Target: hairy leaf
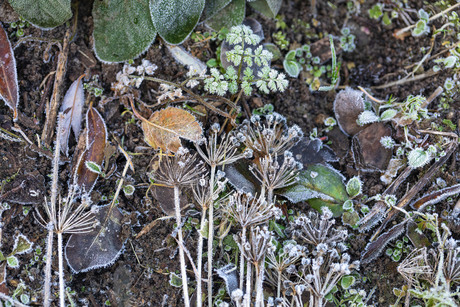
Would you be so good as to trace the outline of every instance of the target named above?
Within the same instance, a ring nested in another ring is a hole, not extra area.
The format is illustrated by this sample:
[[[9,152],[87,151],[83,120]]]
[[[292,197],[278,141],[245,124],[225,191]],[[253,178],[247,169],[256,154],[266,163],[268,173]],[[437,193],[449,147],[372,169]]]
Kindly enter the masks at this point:
[[[152,113],[148,121],[144,119],[142,123],[142,128],[144,132],[145,141],[151,146],[156,149],[160,149],[166,151],[176,152],[181,146],[180,137],[192,141],[198,141],[202,134],[202,128],[193,115],[182,109],[171,107]]]
[[[233,0],[207,0],[204,8],[203,15],[205,19],[209,19],[229,4]]]
[[[291,202],[296,203],[307,200],[314,209],[319,210],[324,206],[329,207],[333,213],[335,217],[339,216],[343,211],[342,205],[348,198],[342,175],[332,168],[323,165],[317,164],[316,165],[312,165],[299,173],[299,181],[295,184],[289,187],[277,191],[277,193],[289,199]]]
[[[84,94],[82,79],[85,75],[82,75],[72,83],[65,95],[62,103],[60,111],[64,114],[64,118],[62,124],[63,130],[58,133],[60,133],[59,137],[61,146],[61,151],[68,156],[68,141],[70,134],[71,127],[74,133],[76,141],[77,140],[80,132],[81,126],[82,112],[85,99]]]
[[[18,86],[16,64],[14,54],[9,40],[7,34],[0,25],[0,96],[5,102],[7,106],[13,110],[14,120],[18,118],[17,107],[19,99]]]
[[[232,2],[227,5],[216,14],[212,17],[206,20],[206,24],[215,30],[218,31],[225,27],[230,28],[234,26],[239,25],[243,22],[245,16],[246,6],[246,2],[243,0],[232,0]]]
[[[94,216],[101,222],[92,232],[80,234],[73,234],[70,238],[65,248],[65,254],[67,262],[72,271],[76,273],[83,272],[112,265],[121,254],[123,250],[124,241],[121,236],[121,221],[123,216],[118,208],[111,210],[110,216],[102,231],[100,226],[105,219],[108,212],[109,206],[99,208],[99,211]]]
[[[48,29],[56,27],[64,23],[72,17],[71,0],[9,0],[9,2],[15,11],[25,19],[36,26],[44,29]]]
[[[128,0],[113,0],[107,1],[95,0],[92,13],[94,22],[94,30],[93,34],[94,40],[94,47],[96,55],[101,61],[110,62],[120,62],[129,60],[137,57],[148,49],[156,37],[156,31],[151,19],[148,1]]]
[[[86,142],[86,150],[83,152],[78,161],[75,173],[75,181],[82,191],[89,193],[92,189],[97,179],[99,174],[92,171],[86,166],[86,162],[90,161],[101,166],[104,158],[104,151],[107,140],[107,131],[104,120],[100,114],[91,105],[86,116],[87,129]]]
[[[197,0],[193,1],[187,0],[150,0],[150,11],[153,24],[161,37],[167,42],[171,44],[180,44],[186,39],[195,27],[199,20],[205,5],[205,0]]]
[[[275,18],[278,13],[282,3],[282,0],[256,0],[248,3],[256,10],[260,12],[266,16],[271,18]]]

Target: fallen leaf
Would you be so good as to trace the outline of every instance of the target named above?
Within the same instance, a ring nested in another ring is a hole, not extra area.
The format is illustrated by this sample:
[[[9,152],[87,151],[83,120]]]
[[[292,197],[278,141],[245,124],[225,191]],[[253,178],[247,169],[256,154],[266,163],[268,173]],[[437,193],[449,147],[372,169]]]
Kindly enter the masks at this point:
[[[0,97],[5,101],[6,105],[12,109],[14,114],[14,120],[16,121],[18,116],[17,109],[19,98],[16,64],[14,54],[6,32],[4,30],[0,25]]]
[[[76,170],[74,174],[76,184],[84,191],[88,193],[91,191],[97,179],[99,174],[93,172],[86,167],[86,162],[92,162],[100,166],[102,164],[104,157],[104,151],[107,140],[107,129],[103,118],[91,105],[88,110],[86,117],[87,128],[86,145],[86,149],[82,154],[77,164]]]
[[[68,264],[74,273],[84,272],[95,269],[112,265],[121,254],[123,250],[124,241],[121,237],[121,221],[123,216],[118,208],[111,210],[111,215],[101,232],[101,224],[105,219],[108,212],[109,205],[98,209],[100,210],[94,215],[101,223],[92,232],[80,234],[73,234],[70,238],[65,248],[65,256]]]
[[[365,128],[367,126],[359,126],[357,123],[358,116],[365,110],[364,100],[363,100],[361,91],[354,90],[350,88],[347,88],[338,93],[334,102],[334,109],[335,117],[341,130],[348,136],[352,136]]]
[[[202,128],[200,124],[192,114],[182,109],[170,107],[154,112],[148,120],[141,116],[135,109],[131,99],[131,104],[135,115],[142,120],[142,126],[145,141],[152,147],[156,149],[160,149],[166,152],[170,151],[175,153],[181,146],[180,137],[195,142],[201,138],[202,132]]]
[[[70,134],[71,127],[74,133],[76,141],[77,140],[81,129],[81,123],[83,106],[85,101],[83,88],[82,79],[85,76],[83,75],[76,80],[72,83],[65,95],[62,103],[60,111],[64,114],[64,117],[62,125],[63,129],[60,133],[60,137],[61,151],[68,156],[68,141]]]
[[[162,186],[153,186],[150,190],[153,197],[157,200],[160,207],[165,214],[169,216],[174,216],[175,214],[174,192],[173,188]],[[187,205],[187,198],[181,189],[179,194],[180,202],[180,207],[183,208]]]

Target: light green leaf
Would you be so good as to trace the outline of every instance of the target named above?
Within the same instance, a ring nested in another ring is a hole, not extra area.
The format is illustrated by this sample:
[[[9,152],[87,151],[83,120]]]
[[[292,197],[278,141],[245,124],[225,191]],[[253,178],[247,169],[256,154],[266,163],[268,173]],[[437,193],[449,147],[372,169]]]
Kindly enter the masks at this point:
[[[255,0],[257,1],[250,2],[248,1],[251,6],[257,11],[258,11],[264,15],[271,18],[275,18],[278,13],[282,3],[282,0]]]
[[[243,22],[245,16],[246,4],[245,0],[234,0],[230,3],[211,18],[206,21],[206,24],[215,30],[218,31],[225,27],[230,28],[234,26],[239,25]]]
[[[362,183],[359,177],[355,176],[349,180],[346,186],[346,190],[348,194],[351,198],[353,198],[362,193]]]
[[[15,238],[15,240],[12,253],[10,254],[22,254],[30,252],[32,249],[33,242],[32,244],[24,235],[20,234]]]
[[[153,24],[161,37],[167,42],[171,44],[180,44],[186,39],[195,27],[199,20],[204,8],[205,0],[198,0],[194,1],[186,0],[150,0],[150,12]]]
[[[93,13],[94,29],[93,35],[94,39],[94,47],[96,55],[101,61],[110,62],[121,62],[136,58],[142,53],[147,50],[154,40],[156,35],[156,32],[151,19],[148,2],[135,0],[112,0],[108,1],[94,0]]]
[[[421,148],[417,148],[415,149],[414,149],[408,153],[408,163],[410,167],[414,168],[418,168],[423,166],[427,164],[431,159],[431,155],[426,151]]]
[[[6,259],[8,266],[12,268],[16,268],[19,267],[19,262],[18,258],[12,255],[10,257],[9,255]]]
[[[72,17],[71,0],[9,0],[10,4],[16,12],[29,22],[38,27],[45,29],[53,28],[63,24]]]
[[[340,282],[341,287],[345,290],[350,288],[355,282],[356,281],[355,277],[351,275],[343,276]]]
[[[397,111],[394,109],[388,109],[382,113],[380,117],[381,121],[386,121],[392,119],[395,115],[396,117]]]
[[[296,61],[288,60],[286,57],[283,62],[283,66],[286,73],[291,77],[296,78],[299,76],[301,68]]]
[[[98,174],[101,174],[102,172],[101,167],[96,163],[91,161],[87,161],[86,160],[85,165],[91,172]]]

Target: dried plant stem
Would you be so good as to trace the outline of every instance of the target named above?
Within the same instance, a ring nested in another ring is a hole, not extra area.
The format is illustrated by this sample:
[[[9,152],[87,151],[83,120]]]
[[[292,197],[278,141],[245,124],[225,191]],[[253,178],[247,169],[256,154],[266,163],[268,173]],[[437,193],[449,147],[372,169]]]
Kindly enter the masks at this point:
[[[65,306],[65,284],[64,279],[63,258],[63,243],[62,232],[58,232],[57,234],[58,242],[58,250],[59,270],[59,292],[60,306]]]
[[[51,221],[47,226],[48,231],[47,244],[46,260],[45,273],[44,297],[44,299],[43,303],[45,307],[49,307],[51,303],[51,281],[51,267],[52,261],[53,241],[54,227]]]
[[[261,263],[256,263],[255,270],[256,268],[256,303],[255,307],[262,307],[264,306],[263,297],[263,285],[264,273],[265,265],[264,267],[264,262],[262,259]]]
[[[212,276],[213,272],[212,263],[213,265],[213,248],[214,226],[214,205],[212,201],[209,207],[208,224],[209,231],[208,236],[208,251],[207,249],[208,255],[208,306],[213,306],[212,302],[213,302],[212,288],[213,284]],[[212,164],[211,167],[210,178],[210,182],[209,180],[211,195],[215,194],[214,193],[214,185],[216,169],[216,165]],[[213,197],[210,198],[213,199]]]
[[[242,247],[240,251],[240,280],[239,278],[240,283],[239,285],[240,289],[243,289],[244,273],[245,262],[243,253],[243,249],[246,242],[246,226],[243,226],[242,231],[242,236],[241,234],[242,241],[241,245]]]
[[[180,199],[179,195],[180,193],[178,185],[174,185],[174,194],[175,210],[176,222],[178,229],[179,252],[180,260],[181,273],[182,283],[184,295],[184,307],[190,307],[190,301],[188,292],[188,288],[186,268],[183,244],[183,240],[181,222],[181,216]]]
[[[246,287],[245,302],[245,306],[250,307],[251,305],[251,297],[252,299],[251,291],[252,277],[251,264],[248,260],[247,264],[246,281]]]
[[[199,234],[198,242],[197,259],[197,274],[196,279],[197,287],[196,291],[197,295],[197,307],[201,307],[202,305],[202,271],[203,237],[203,233],[205,228],[205,224],[207,207],[203,206],[202,211],[200,227]]]

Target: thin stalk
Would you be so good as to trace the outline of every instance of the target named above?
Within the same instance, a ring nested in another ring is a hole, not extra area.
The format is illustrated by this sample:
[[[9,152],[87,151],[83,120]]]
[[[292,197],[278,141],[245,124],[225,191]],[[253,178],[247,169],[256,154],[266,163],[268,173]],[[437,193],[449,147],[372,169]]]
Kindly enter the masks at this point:
[[[212,277],[213,269],[212,271],[213,249],[214,225],[214,205],[212,201],[209,207],[208,224],[209,229],[208,240],[208,298],[208,306],[211,307],[213,306],[212,301],[213,303],[212,288]],[[210,180],[209,182],[210,186],[211,195],[213,196],[214,192],[214,186],[216,167],[215,165],[211,165]],[[210,198],[213,199],[213,197]]]
[[[196,278],[197,286],[197,307],[201,307],[202,305],[202,265],[203,243],[203,234],[205,223],[207,207],[203,206],[202,211],[200,227],[199,234],[197,256],[197,274]]]
[[[277,290],[277,298],[280,298],[280,294],[281,294],[280,290],[281,286],[281,272],[282,271],[278,270],[278,275]]]
[[[59,270],[59,286],[60,292],[59,290],[60,305],[61,307],[65,307],[65,284],[64,280],[63,259],[63,242],[62,233],[58,231],[57,235],[58,239],[58,250]]]
[[[244,273],[244,268],[245,264],[243,252],[243,249],[246,242],[246,227],[245,225],[242,229],[242,240],[241,247],[240,266],[240,284],[239,286],[241,290],[243,289]]]
[[[257,286],[256,295],[256,306],[258,307],[262,307],[264,306],[263,297],[263,289],[264,269],[264,262],[262,259],[261,264],[257,264],[256,269],[257,269],[256,282],[256,288]]]
[[[247,297],[246,304],[247,307],[250,307],[251,303],[251,296],[252,298],[251,291],[252,275],[251,268],[251,264],[248,260],[247,264],[246,281],[246,293]]]
[[[50,222],[47,226],[48,231],[47,246],[46,260],[45,273],[44,297],[44,302],[43,300],[44,307],[50,307],[51,303],[51,265],[52,261],[53,241],[54,227],[52,222]]]
[[[174,185],[174,194],[175,210],[176,222],[178,229],[179,253],[180,258],[181,274],[183,288],[184,296],[184,303],[185,307],[190,307],[190,301],[188,291],[187,277],[185,259],[183,245],[183,239],[181,225],[180,201],[179,194],[179,189],[178,185]]]

